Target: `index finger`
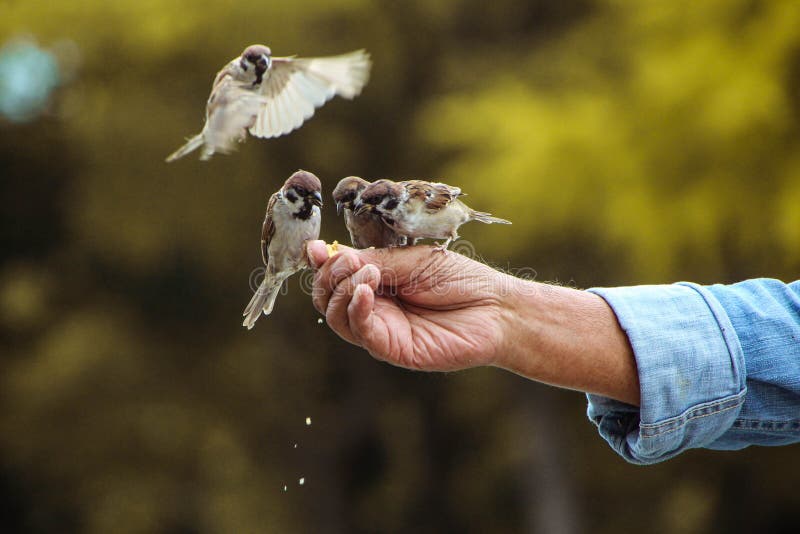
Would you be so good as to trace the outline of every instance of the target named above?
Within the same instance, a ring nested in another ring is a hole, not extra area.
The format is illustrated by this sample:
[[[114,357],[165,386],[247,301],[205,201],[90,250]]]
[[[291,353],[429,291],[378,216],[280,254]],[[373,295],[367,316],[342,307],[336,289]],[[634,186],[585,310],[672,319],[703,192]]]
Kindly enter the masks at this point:
[[[420,246],[411,247],[354,249],[339,244],[339,252],[331,258],[327,258],[327,249],[323,241],[311,241],[308,245],[309,261],[318,268],[314,278],[312,298],[315,307],[320,313],[325,314],[331,295],[338,284],[368,264],[376,265],[380,273],[380,284],[391,286],[405,283],[416,275],[435,271],[445,261],[456,262],[466,259],[457,254],[446,257],[440,253],[436,253],[432,247]]]
[[[317,263],[322,259],[320,251],[315,244],[309,244],[309,257],[319,266],[314,276],[312,296],[312,301],[317,311],[324,315],[327,309],[328,303],[337,285],[356,272],[367,263],[360,258],[354,250],[347,247],[341,247],[340,251],[331,258],[327,258],[327,249],[322,263]]]

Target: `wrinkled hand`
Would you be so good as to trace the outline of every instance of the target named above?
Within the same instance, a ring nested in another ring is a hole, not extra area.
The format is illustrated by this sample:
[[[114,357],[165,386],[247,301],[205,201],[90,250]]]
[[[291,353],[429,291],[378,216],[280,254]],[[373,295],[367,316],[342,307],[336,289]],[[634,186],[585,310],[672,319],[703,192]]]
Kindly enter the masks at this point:
[[[402,367],[425,370],[455,370],[484,365],[492,365],[503,351],[504,331],[510,313],[503,301],[503,295],[517,280],[453,251],[444,254],[426,246],[385,249],[356,250],[345,247],[329,260],[324,241],[311,241],[308,246],[309,259],[318,268],[314,280],[313,302],[317,310],[325,315],[327,323],[342,338],[367,350],[374,357]]]

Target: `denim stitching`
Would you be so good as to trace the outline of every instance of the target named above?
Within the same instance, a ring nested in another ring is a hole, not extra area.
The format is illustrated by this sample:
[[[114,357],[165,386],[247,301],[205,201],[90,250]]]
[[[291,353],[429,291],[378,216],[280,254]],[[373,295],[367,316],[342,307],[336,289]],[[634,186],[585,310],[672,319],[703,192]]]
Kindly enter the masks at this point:
[[[720,414],[735,408],[739,408],[744,402],[745,389],[735,396],[726,398],[715,402],[709,405],[695,408],[688,410],[683,414],[659,423],[640,423],[640,431],[643,438],[652,438],[672,432],[681,428],[691,421],[713,415]]]
[[[762,420],[743,418],[734,420],[733,427],[739,430],[745,430],[761,432],[790,433],[796,433],[800,431],[800,420],[778,421],[780,420]]]

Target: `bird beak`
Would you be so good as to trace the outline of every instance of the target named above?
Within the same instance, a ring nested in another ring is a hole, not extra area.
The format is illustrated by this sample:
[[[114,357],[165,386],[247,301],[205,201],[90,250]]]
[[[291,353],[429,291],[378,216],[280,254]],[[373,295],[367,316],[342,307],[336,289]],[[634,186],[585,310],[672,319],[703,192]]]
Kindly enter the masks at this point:
[[[370,209],[370,205],[361,203],[360,202],[353,206],[353,213],[356,215],[361,215],[369,211]]]
[[[271,57],[264,54],[263,53],[261,57],[265,60],[266,64],[266,70],[269,70],[271,66]]]
[[[323,203],[321,195],[322,194],[318,191],[314,191],[312,197],[313,197],[311,200],[312,204],[316,205],[317,206],[322,207]]]
[[[337,216],[340,215],[341,215],[342,209],[342,203],[343,202],[339,201],[337,203],[336,201],[336,206]]]

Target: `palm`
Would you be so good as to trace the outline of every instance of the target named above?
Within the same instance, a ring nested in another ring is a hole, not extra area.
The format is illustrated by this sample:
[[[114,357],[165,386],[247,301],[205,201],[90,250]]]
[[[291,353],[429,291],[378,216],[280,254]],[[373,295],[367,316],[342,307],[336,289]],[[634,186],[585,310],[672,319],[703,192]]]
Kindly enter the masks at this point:
[[[492,360],[492,351],[488,349],[497,345],[497,331],[487,327],[487,318],[484,313],[477,311],[485,306],[479,304],[474,308],[468,307],[460,309],[440,310],[419,307],[405,303],[399,303],[391,298],[380,296],[376,298],[374,313],[375,317],[373,337],[365,347],[376,357],[404,367],[429,370],[452,370],[486,364]]]
[[[360,332],[357,341],[375,357],[400,366],[428,370],[452,370],[492,363],[500,341],[499,320],[501,311],[497,297],[501,274],[483,265],[454,252],[444,254],[433,252],[428,246],[382,252],[388,257],[379,258],[381,265],[381,280],[376,290],[369,322],[369,332]]]

